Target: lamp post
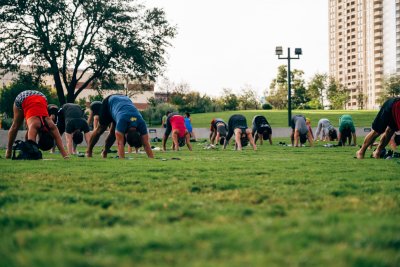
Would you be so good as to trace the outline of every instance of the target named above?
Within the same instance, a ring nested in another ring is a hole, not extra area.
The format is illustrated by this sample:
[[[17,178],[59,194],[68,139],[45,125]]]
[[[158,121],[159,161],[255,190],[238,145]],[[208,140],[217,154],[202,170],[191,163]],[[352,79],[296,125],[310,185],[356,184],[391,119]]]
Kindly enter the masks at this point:
[[[300,48],[295,48],[295,53],[296,57],[291,57],[290,52],[290,48],[287,48],[287,57],[282,57],[283,53],[283,51],[282,46],[277,46],[275,52],[278,57],[278,59],[287,59],[288,61],[288,107],[288,125],[291,126],[291,81],[291,77],[290,60],[293,59],[299,59],[302,54],[302,49]]]

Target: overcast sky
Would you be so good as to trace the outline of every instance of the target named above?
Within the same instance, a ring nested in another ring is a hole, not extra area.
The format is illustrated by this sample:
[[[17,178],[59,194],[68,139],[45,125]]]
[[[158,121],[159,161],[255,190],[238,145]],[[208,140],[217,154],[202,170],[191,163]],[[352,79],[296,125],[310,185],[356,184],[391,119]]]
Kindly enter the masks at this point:
[[[163,7],[170,22],[178,27],[178,34],[172,42],[173,47],[168,50],[167,69],[164,76],[176,83],[185,82],[189,84],[193,90],[212,95],[219,95],[223,88],[230,88],[237,92],[246,85],[250,85],[261,94],[267,88],[276,74],[278,65],[287,64],[287,60],[278,60],[275,54],[275,47],[281,45],[285,52],[288,46],[294,51],[294,47],[300,47],[304,50],[300,60],[291,60],[292,69],[296,68],[304,70],[306,79],[318,72],[328,72],[328,0],[184,0],[142,0],[147,7]]]

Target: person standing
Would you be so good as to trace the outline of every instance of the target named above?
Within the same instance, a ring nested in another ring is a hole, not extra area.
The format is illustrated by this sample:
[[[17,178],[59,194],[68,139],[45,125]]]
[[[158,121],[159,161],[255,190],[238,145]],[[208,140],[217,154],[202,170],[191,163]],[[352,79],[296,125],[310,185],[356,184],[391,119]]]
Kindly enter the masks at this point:
[[[185,115],[184,119],[185,121],[185,126],[189,133],[192,139],[196,140],[196,138],[195,134],[193,130],[192,124],[192,120],[189,112],[186,112]]]

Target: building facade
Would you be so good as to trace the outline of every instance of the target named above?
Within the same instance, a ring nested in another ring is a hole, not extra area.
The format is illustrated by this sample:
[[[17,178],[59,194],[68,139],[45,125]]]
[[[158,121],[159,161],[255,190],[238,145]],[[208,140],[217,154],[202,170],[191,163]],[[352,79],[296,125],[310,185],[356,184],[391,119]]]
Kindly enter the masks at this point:
[[[400,74],[400,0],[329,0],[329,69],[330,75],[334,77],[348,89],[350,94],[350,98],[346,105],[345,109],[375,109],[379,108],[379,99],[383,91],[383,80],[385,75]]]
[[[133,81],[128,79],[122,75],[117,76],[117,85],[120,90],[114,90],[106,89],[101,91],[97,90],[93,84],[89,84],[78,96],[78,99],[86,99],[87,102],[91,96],[96,96],[101,92],[102,96],[106,97],[111,94],[124,94],[129,96],[132,101],[139,110],[145,110],[148,106],[148,99],[155,96],[154,92],[155,86],[153,82],[143,82]],[[0,88],[7,86],[11,83],[17,78],[18,73],[14,72],[7,72],[0,76]],[[48,75],[42,77],[42,81],[44,85],[54,90],[55,90],[55,85],[53,77]],[[82,76],[82,81],[77,83],[76,89],[80,88],[81,85],[89,78],[89,74],[87,74]],[[33,71],[31,67],[27,66],[21,66],[21,70],[28,72]],[[78,71],[78,77],[80,74]]]

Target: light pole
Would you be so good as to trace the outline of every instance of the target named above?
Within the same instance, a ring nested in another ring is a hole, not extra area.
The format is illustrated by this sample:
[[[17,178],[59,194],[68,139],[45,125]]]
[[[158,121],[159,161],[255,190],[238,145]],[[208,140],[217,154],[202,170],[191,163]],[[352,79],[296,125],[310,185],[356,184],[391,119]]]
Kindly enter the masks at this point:
[[[300,48],[295,48],[295,53],[296,57],[291,57],[290,52],[290,48],[287,48],[287,57],[282,57],[283,53],[283,51],[282,46],[277,46],[275,52],[277,56],[278,54],[278,59],[287,59],[288,61],[288,107],[288,125],[291,126],[291,81],[291,77],[290,60],[293,59],[299,59],[302,54],[302,49]]]

